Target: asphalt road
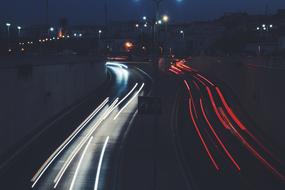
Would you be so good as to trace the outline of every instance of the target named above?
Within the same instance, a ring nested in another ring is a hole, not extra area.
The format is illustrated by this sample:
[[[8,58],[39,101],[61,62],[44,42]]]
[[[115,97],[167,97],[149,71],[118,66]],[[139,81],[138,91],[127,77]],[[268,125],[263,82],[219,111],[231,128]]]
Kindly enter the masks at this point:
[[[258,128],[242,108],[229,89],[221,82],[210,78],[180,61],[170,67],[170,71],[175,75],[177,80],[166,77],[153,83],[149,76],[134,66],[109,63],[107,66],[111,74],[111,81],[101,88],[92,101],[86,101],[80,108],[76,109],[45,131],[15,158],[0,173],[0,183],[1,189],[121,189],[197,189],[206,190],[210,189],[253,190],[281,190],[285,189],[284,165],[285,155],[272,145],[263,133]],[[162,97],[163,105],[162,114],[158,116],[150,115],[137,115],[137,95],[148,95],[152,89],[155,96]]]
[[[115,62],[116,63],[107,63],[106,65],[111,74],[111,81],[106,86],[101,88],[92,104],[95,106],[91,109],[87,102],[85,103],[88,109],[93,111],[78,117],[80,111],[74,111],[66,117],[57,122],[42,134],[20,153],[1,171],[0,182],[1,189],[102,189],[106,189],[110,183],[108,176],[113,170],[112,166],[115,160],[116,147],[120,145],[131,121],[135,117],[137,108],[137,97],[141,95],[146,95],[150,91],[152,83],[150,77],[145,73],[135,67],[129,66],[129,67],[124,64]],[[75,117],[77,121],[74,121]]]
[[[178,122],[176,129],[178,136],[178,142],[181,149],[181,155],[185,169],[192,181],[198,189],[230,189],[235,190],[246,189],[250,190],[271,189],[278,190],[285,189],[285,154],[273,147],[266,137],[250,119],[233,96],[230,90],[220,82],[209,78],[198,71],[189,67],[183,60],[170,67],[169,71],[176,75],[182,85],[182,89],[179,95],[179,110],[177,114]]]

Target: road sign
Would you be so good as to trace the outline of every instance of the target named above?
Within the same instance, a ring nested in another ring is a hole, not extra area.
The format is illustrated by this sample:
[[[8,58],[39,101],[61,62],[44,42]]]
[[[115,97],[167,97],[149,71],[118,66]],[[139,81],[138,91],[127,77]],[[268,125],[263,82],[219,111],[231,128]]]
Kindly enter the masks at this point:
[[[141,96],[139,97],[138,98],[138,113],[141,114],[160,114],[161,112],[161,99],[157,97],[147,97]]]

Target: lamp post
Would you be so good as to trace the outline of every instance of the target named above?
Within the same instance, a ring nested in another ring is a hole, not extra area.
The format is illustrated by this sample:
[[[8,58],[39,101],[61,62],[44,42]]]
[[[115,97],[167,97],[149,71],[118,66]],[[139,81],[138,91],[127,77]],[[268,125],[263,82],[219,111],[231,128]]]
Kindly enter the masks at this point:
[[[167,24],[169,20],[169,17],[167,15],[163,15],[162,19],[165,24],[165,33],[167,33]]]
[[[18,32],[18,37],[20,40],[20,36],[22,27],[21,26],[17,26]]]
[[[8,35],[8,40],[10,37],[10,28],[11,24],[10,23],[6,23]]]
[[[180,30],[180,34],[182,34],[182,38],[184,39],[185,38],[185,34],[183,30]]]
[[[101,40],[101,38],[102,30],[99,30],[98,33],[98,39]]]
[[[46,2],[46,26],[48,29],[49,31],[49,0],[46,0],[45,4]]]
[[[153,1],[155,4],[155,20],[153,28],[154,35],[153,36],[153,42],[155,47],[156,41],[156,26],[155,21],[156,23],[158,19],[159,21],[159,12],[161,3],[165,0],[153,0]]]
[[[8,49],[10,49],[10,28],[11,24],[10,23],[6,23],[8,35]]]
[[[48,36],[53,36],[53,31],[54,33],[55,29],[54,27],[50,27],[48,31]]]

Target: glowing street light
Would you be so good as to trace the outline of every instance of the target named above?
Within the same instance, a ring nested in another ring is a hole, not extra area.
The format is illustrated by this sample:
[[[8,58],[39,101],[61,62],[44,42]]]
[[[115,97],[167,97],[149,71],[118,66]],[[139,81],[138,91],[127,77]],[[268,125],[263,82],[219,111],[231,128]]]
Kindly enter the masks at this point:
[[[50,27],[49,31],[52,32],[54,32],[55,29],[52,27]]]
[[[10,28],[11,24],[10,23],[6,23],[8,34],[9,37],[10,35]]]
[[[99,30],[98,33],[98,38],[100,41],[101,38],[102,30]]]
[[[130,51],[133,47],[134,46],[132,42],[127,41],[124,45],[127,51]]]
[[[147,20],[147,17],[145,16],[143,16],[143,20]]]
[[[167,23],[169,21],[169,17],[167,15],[163,15],[162,19],[163,21],[163,22]]]
[[[180,35],[181,33],[184,40],[185,34],[183,30],[180,30]]]
[[[136,24],[135,27],[138,28],[139,28],[139,24]]]
[[[21,26],[17,26],[18,32],[18,38],[20,38],[20,32],[22,28]]]
[[[159,24],[162,24],[162,21],[160,20],[159,19],[157,23]]]
[[[10,47],[10,28],[11,24],[10,23],[6,23],[8,35],[8,48],[11,48]],[[10,50],[11,49],[9,49],[9,50]]]

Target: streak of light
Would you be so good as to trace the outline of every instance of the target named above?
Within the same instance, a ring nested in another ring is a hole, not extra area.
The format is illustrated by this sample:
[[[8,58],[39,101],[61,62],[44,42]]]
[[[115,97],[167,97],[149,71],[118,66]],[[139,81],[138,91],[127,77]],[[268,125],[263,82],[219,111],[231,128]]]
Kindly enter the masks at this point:
[[[116,108],[126,99],[130,96],[138,85],[138,83],[136,83],[132,89],[117,103],[113,108],[111,111],[112,111]]]
[[[114,66],[126,69],[128,69],[128,66],[117,62],[106,62],[106,66]]]
[[[69,166],[70,164],[76,156],[83,146],[86,141],[83,141],[78,144],[80,145],[76,147],[68,158],[65,162],[63,166],[57,175],[54,181],[55,185],[54,183],[54,189],[56,188],[65,172]]]
[[[200,74],[197,74],[197,76],[198,76],[204,80],[212,86],[215,86],[213,83],[206,78]]]
[[[189,110],[190,116],[194,125],[196,131],[199,137],[201,142],[205,149],[207,154],[208,154],[208,156],[210,159],[216,170],[219,171],[219,167],[214,159],[214,158],[211,153],[203,138],[198,126],[194,118],[192,111],[192,106],[191,99],[189,99]]]
[[[176,66],[185,71],[192,72],[196,72],[198,71],[194,69],[185,64],[184,61],[178,61],[176,64]]]
[[[182,72],[182,70],[173,65],[171,65],[171,67],[174,71],[175,70],[180,73]]]
[[[191,91],[190,86],[186,80],[184,80],[184,82],[189,93],[191,100],[193,100],[192,103],[194,110],[195,117],[198,118],[198,116],[196,108],[194,104],[194,99]]]
[[[206,115],[203,104],[202,99],[200,99],[200,105],[202,112],[203,115],[205,120],[209,127],[212,132],[219,143],[225,152],[226,154],[237,169],[239,172],[240,170],[240,166],[238,164],[229,152],[226,147],[222,141],[219,137],[214,129],[214,128],[209,121]]]
[[[31,187],[32,189],[35,186],[41,177],[48,168],[59,155],[69,144],[78,134],[86,125],[109,101],[109,97],[107,97],[90,115],[86,118],[72,134],[56,149],[53,153],[45,162],[33,177],[31,180],[33,183]]]
[[[102,150],[101,153],[98,165],[97,170],[95,181],[94,190],[97,190],[98,189],[98,185],[100,176],[101,168],[104,156],[108,141],[109,141],[109,135],[106,139]]]
[[[207,85],[199,78],[193,75],[193,77],[197,80],[205,87],[207,87]]]
[[[169,71],[170,71],[175,74],[178,75],[180,74],[176,71],[170,68]]]
[[[117,103],[118,102],[118,98],[116,98],[112,104],[110,106],[105,112],[102,117],[101,116],[97,122],[96,122],[88,133],[77,146],[70,156],[68,158],[58,174],[57,175],[54,181],[55,183],[54,188],[56,188],[66,170],[76,155],[92,134],[98,127],[105,118],[112,112],[114,107]]]
[[[220,114],[217,107],[215,102],[211,91],[209,87],[206,86],[206,89],[210,99],[212,105],[215,112],[215,113],[222,124],[223,125],[225,129],[230,129],[229,127],[224,120]]]
[[[114,66],[110,67],[112,66],[108,67],[114,71],[118,81],[120,81],[120,83],[122,83],[126,84],[127,83],[128,75],[129,75],[129,71],[121,67],[116,67]]]
[[[69,190],[72,190],[74,186],[75,181],[77,177],[81,164],[83,159],[90,144],[93,138],[93,136],[91,136],[81,156],[76,169],[71,183]]]
[[[139,89],[133,96],[121,109],[114,118],[115,121],[117,118],[124,109],[136,98],[143,88],[145,84],[143,83]]]
[[[240,129],[245,130],[246,130],[246,127],[244,125],[237,117],[233,112],[232,110],[227,103],[223,95],[218,87],[215,88],[224,106],[231,117],[240,128]]]
[[[195,80],[192,80],[196,88],[200,91],[200,87],[199,86]]]
[[[281,163],[283,162],[278,158],[269,150],[261,143],[259,139],[252,134],[238,118],[232,110],[228,104],[221,91],[217,86],[216,89],[216,90],[226,110],[230,116],[235,122],[239,127],[241,129],[247,133],[264,151],[276,160]]]
[[[276,176],[278,177],[283,181],[285,181],[285,176],[282,174],[276,169],[264,158],[249,144],[235,128],[231,125],[228,126],[231,126],[232,130],[234,134],[245,146],[248,150],[250,152],[266,167]],[[223,117],[227,117],[223,110],[221,107],[221,112],[223,116]],[[229,119],[228,120],[227,118],[228,122],[230,122]]]

